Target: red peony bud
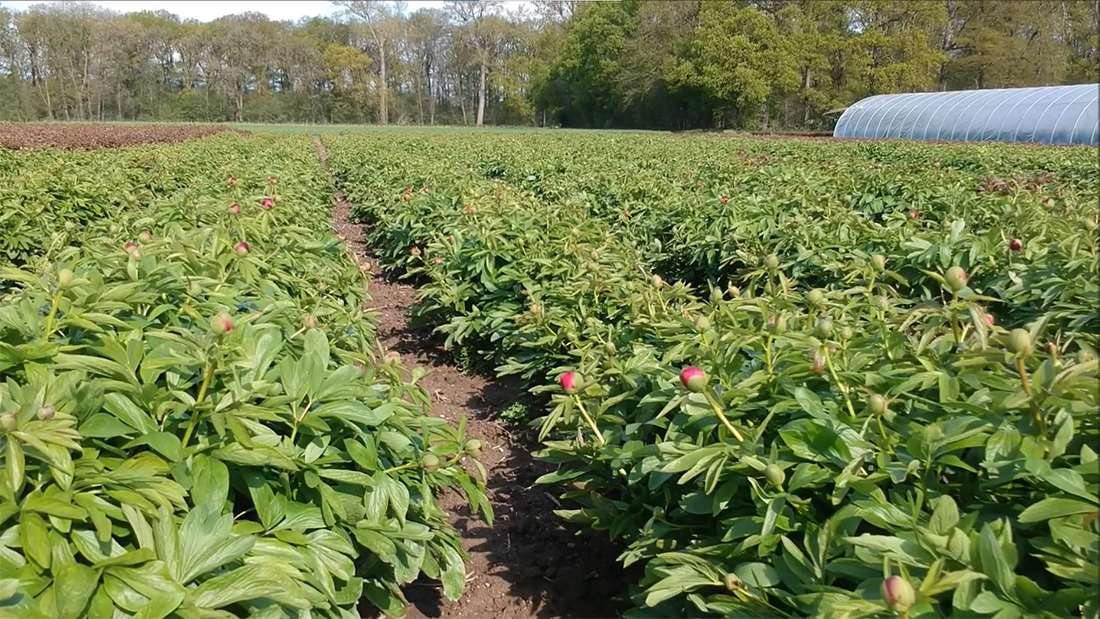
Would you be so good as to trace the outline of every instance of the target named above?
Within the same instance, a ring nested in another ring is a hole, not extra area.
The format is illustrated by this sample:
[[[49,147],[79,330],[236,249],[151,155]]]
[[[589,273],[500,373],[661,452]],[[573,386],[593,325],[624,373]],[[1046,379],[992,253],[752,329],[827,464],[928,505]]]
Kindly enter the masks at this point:
[[[1013,238],[1009,242],[1009,247],[1011,251],[1016,252],[1020,251],[1022,247],[1022,242],[1018,239]]]
[[[211,320],[211,329],[216,335],[221,336],[231,332],[234,328],[234,323],[232,319],[228,314],[220,313]]]
[[[569,371],[560,376],[559,381],[562,388],[566,393],[570,394],[575,393],[578,385],[581,381],[580,375],[575,372]]]
[[[994,318],[990,313],[989,315],[988,313],[984,315],[984,319],[987,324],[987,325],[992,326],[994,325]]]
[[[690,366],[683,369],[680,375],[681,382],[687,390],[696,393],[702,392],[706,386],[708,378],[702,370],[694,366]]]
[[[239,204],[235,203],[233,203],[228,208],[229,212],[235,215],[239,215],[241,211]]]
[[[916,209],[912,209],[909,213],[911,218],[915,219],[919,218],[919,213]]]
[[[441,265],[443,261],[441,258],[437,257],[433,259],[434,264],[439,265],[440,263]]]
[[[234,177],[229,177],[228,180],[228,184],[231,186],[235,186],[237,183],[237,179]]]
[[[270,198],[266,197],[261,200],[261,206],[266,210],[270,210],[274,205],[274,200]]]
[[[239,255],[244,255],[248,253],[250,249],[249,243],[243,241],[238,243],[234,247],[234,251]]]
[[[903,578],[895,575],[885,579],[881,588],[881,593],[884,601],[890,610],[901,613],[906,613],[915,602],[915,592],[911,584]]]
[[[724,203],[728,203],[729,199],[727,196],[723,195],[724,196],[720,196],[720,201]]]
[[[409,252],[413,255],[419,255],[420,251],[416,246],[412,246]]]

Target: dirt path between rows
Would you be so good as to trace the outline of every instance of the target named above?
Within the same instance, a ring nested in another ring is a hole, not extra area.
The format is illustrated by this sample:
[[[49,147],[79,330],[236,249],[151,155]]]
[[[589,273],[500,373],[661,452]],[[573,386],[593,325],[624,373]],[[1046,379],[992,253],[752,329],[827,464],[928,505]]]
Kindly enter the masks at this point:
[[[550,469],[529,455],[536,446],[517,428],[505,428],[495,419],[501,411],[527,396],[516,383],[464,373],[454,364],[430,332],[409,327],[409,309],[418,300],[414,287],[375,274],[369,285],[372,308],[380,314],[377,325],[378,337],[386,351],[400,352],[405,367],[420,366],[430,371],[420,382],[432,399],[432,413],[455,423],[465,415],[468,436],[486,441],[480,460],[488,472],[487,490],[496,516],[491,528],[477,515],[472,515],[461,496],[452,492],[440,497],[441,506],[448,511],[469,556],[466,592],[457,603],[445,599],[438,583],[423,579],[404,588],[411,605],[405,611],[408,619],[602,619],[619,617],[620,605],[611,599],[625,591],[628,578],[616,558],[620,551],[603,536],[591,533],[576,536],[576,530],[564,526],[552,510],[559,508],[556,490],[534,485],[536,478]],[[373,273],[375,262],[366,241],[364,226],[351,222],[352,206],[336,191],[333,218],[336,230],[356,259]],[[327,162],[327,150],[318,138],[313,138],[323,160]]]

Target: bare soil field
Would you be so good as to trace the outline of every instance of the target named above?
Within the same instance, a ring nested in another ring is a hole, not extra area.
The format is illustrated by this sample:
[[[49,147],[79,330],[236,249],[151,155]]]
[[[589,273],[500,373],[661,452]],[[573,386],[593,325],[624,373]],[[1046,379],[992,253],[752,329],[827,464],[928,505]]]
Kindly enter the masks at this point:
[[[249,132],[224,126],[128,125],[104,124],[32,123],[1,123],[0,128],[0,145],[12,149],[27,149],[49,147],[68,149],[82,149],[89,150],[158,143],[169,143],[200,138],[229,131],[247,136]]]

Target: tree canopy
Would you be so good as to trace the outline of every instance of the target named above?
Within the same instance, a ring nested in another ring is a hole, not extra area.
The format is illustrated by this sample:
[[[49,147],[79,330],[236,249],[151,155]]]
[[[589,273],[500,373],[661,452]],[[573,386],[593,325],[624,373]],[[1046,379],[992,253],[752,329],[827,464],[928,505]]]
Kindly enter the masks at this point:
[[[39,4],[22,11],[0,8],[0,121],[65,120],[233,121],[244,122],[555,125],[581,127],[792,129],[824,128],[832,111],[869,95],[902,92],[1088,83],[1098,80],[1100,11],[1094,0],[783,0],[583,2],[564,0],[520,4],[451,2],[445,8],[411,10],[405,3],[361,0],[337,2],[338,15],[278,23],[255,11],[206,22],[182,19],[165,11],[120,14],[83,1]]]

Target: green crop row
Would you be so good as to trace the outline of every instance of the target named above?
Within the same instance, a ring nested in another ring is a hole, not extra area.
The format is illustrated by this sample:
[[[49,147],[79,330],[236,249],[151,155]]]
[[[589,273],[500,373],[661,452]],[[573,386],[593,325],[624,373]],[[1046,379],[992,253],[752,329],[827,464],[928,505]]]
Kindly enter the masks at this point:
[[[338,136],[324,136],[337,184],[357,206],[382,265],[419,283],[422,300],[417,313],[448,339],[501,374],[520,374],[549,401],[537,423],[548,442],[540,456],[560,467],[543,481],[575,485],[562,516],[622,540],[624,564],[645,564],[630,617],[870,617],[1097,616],[1100,551],[1100,461],[1091,446],[1098,440],[1097,265],[1093,150],[886,144],[868,145],[569,136],[569,140],[464,136]]]
[[[457,535],[434,496],[450,486],[491,517],[482,482],[462,466],[481,450],[463,431],[425,413],[429,397],[416,383],[405,383],[396,364],[379,361],[363,274],[330,229],[331,182],[306,136],[247,138],[223,135],[185,144],[78,153],[48,151],[0,152],[1,249],[15,264],[0,269],[0,610],[4,617],[218,618],[357,617],[361,597],[397,617],[406,603],[399,587],[423,575],[442,580],[445,595],[457,599],[465,585],[464,555]]]

